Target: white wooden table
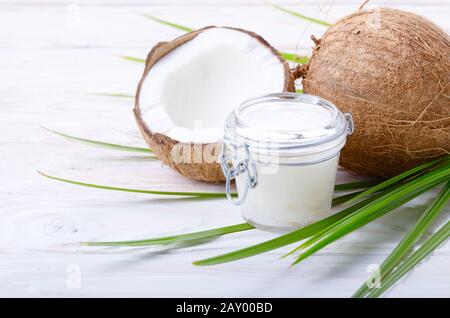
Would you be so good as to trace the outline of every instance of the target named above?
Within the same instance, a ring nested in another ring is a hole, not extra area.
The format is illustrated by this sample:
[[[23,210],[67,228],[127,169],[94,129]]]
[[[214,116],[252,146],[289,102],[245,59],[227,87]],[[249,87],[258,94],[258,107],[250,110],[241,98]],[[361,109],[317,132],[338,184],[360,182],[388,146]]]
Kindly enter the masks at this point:
[[[259,1],[181,1],[112,0],[108,1],[0,0],[0,180],[0,296],[47,297],[51,296],[202,297],[315,297],[349,297],[369,274],[370,265],[381,263],[423,209],[430,196],[423,197],[337,242],[296,267],[288,268],[291,259],[277,260],[289,247],[237,262],[211,267],[194,267],[190,262],[268,239],[274,235],[255,230],[216,239],[206,244],[182,249],[154,248],[127,249],[82,247],[65,244],[89,240],[135,239],[201,230],[241,222],[239,211],[223,199],[204,201],[167,198],[78,187],[46,179],[36,173],[36,169],[55,175],[78,180],[125,187],[179,190],[221,190],[222,186],[197,183],[181,177],[159,163],[134,154],[90,147],[69,142],[42,129],[41,125],[79,136],[132,145],[144,145],[132,116],[130,99],[94,95],[89,93],[133,93],[143,68],[142,64],[119,59],[121,55],[144,56],[156,42],[178,36],[181,32],[143,18],[143,12],[195,28],[210,24],[239,26],[258,32],[280,50],[307,53],[311,45],[309,34],[321,35],[325,29],[280,12]],[[410,297],[450,296],[450,243],[443,246],[387,295],[394,297]],[[332,21],[355,10],[362,1],[333,1],[284,1],[278,3],[308,15]],[[450,30],[449,1],[397,1],[390,5],[427,16],[446,30]],[[356,178],[340,171],[339,183]],[[436,226],[448,220],[450,212],[448,208]],[[374,5],[383,5],[389,1],[373,1]]]

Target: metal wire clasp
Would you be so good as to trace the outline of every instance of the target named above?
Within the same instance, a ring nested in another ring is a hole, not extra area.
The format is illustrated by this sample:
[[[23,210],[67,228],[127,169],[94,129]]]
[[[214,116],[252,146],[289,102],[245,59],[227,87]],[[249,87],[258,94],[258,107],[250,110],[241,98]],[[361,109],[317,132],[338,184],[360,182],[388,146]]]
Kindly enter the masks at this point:
[[[344,113],[344,116],[347,122],[347,135],[351,135],[354,131],[354,125],[353,118],[351,113]]]
[[[256,166],[254,161],[251,160],[250,154],[247,145],[243,145],[245,152],[245,157],[241,160],[237,162],[235,167],[232,162],[226,153],[227,148],[224,142],[222,145],[222,152],[219,156],[219,162],[221,166],[223,172],[226,178],[226,194],[228,199],[232,204],[236,205],[240,205],[245,201],[249,188],[252,189],[256,187],[258,183],[258,179]],[[237,192],[237,199],[234,199],[233,195],[231,192],[231,181],[240,175],[246,173],[247,178],[245,186],[242,190],[240,196]]]

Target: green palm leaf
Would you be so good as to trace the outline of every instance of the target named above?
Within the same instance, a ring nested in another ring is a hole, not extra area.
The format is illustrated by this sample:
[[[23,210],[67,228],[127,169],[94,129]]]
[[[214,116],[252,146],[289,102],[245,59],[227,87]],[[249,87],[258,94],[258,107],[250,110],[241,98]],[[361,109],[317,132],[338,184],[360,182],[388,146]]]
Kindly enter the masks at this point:
[[[394,269],[411,250],[416,242],[436,218],[445,206],[450,198],[450,182],[448,182],[417,222],[409,231],[402,240],[386,259],[380,267],[381,276],[380,277],[381,281],[394,270]],[[352,297],[362,297],[369,292],[368,282],[374,278],[370,277],[358,290]]]
[[[358,228],[376,218],[425,192],[449,177],[450,171],[447,167],[438,168],[424,176],[420,177],[411,184],[397,186],[403,191],[395,192],[395,195],[389,195],[397,189],[386,188],[376,195],[359,202],[323,220],[300,229],[281,236],[271,240],[231,252],[195,262],[193,264],[204,266],[209,265],[213,265],[237,260],[263,253],[304,239],[322,233],[325,229],[334,227],[340,224],[345,220],[354,220],[352,217],[362,211],[367,211],[366,207],[369,206],[373,209],[379,205],[381,199],[383,204],[371,217],[365,218],[359,217],[360,224],[353,222],[354,227],[353,230]],[[352,231],[351,228],[346,227],[345,230]]]
[[[76,185],[94,188],[101,189],[118,191],[138,193],[159,195],[180,196],[187,197],[216,198],[221,198],[226,196],[225,193],[219,192],[195,192],[173,191],[146,190],[140,189],[134,189],[118,187],[106,186],[82,182],[66,179],[61,178],[49,175],[42,172],[38,171],[41,175],[47,178],[59,181]]]
[[[439,165],[432,166],[439,162],[440,160],[431,163],[413,168],[401,174],[406,177],[400,179],[399,176],[395,176],[367,190],[363,191],[347,201],[346,204],[350,204],[350,203],[355,201],[355,198],[359,197],[360,198],[369,196],[382,190],[390,190],[398,188],[401,184],[405,184],[407,181],[406,176],[414,175],[415,173],[416,176],[421,173],[428,168],[432,167],[435,169],[439,167]],[[318,241],[327,234],[333,231],[333,227],[329,227],[331,228],[324,229],[322,233],[317,234],[315,237],[308,240],[287,254],[288,255],[292,254],[300,249],[304,249],[309,246]]]
[[[365,188],[372,187],[378,184],[380,182],[376,180],[370,180],[368,181],[362,181],[352,182],[348,183],[340,184],[335,185],[335,191],[345,191],[349,190]]]
[[[191,32],[195,30],[195,29],[175,23],[155,17],[147,14],[143,14],[143,16],[154,21],[164,25],[169,26],[173,28],[187,32]],[[309,57],[303,56],[297,56],[296,54],[280,52],[281,56],[285,59],[289,61],[298,63],[302,64],[306,64],[309,60]],[[122,56],[123,59],[132,61],[137,62],[144,63],[145,59],[129,56]]]
[[[145,63],[145,59],[140,58],[131,56],[120,56],[121,59],[122,57],[122,59],[134,62],[141,63]]]
[[[299,241],[309,237],[321,231],[325,228],[333,224],[339,220],[352,213],[369,201],[362,201],[356,205],[343,210],[322,220],[289,233],[267,241],[241,249],[224,254],[201,260],[194,262],[193,264],[201,266],[206,266],[229,262],[253,256],[273,250]],[[333,199],[333,204],[337,204],[341,203],[341,197]],[[359,192],[343,196],[347,199],[351,198],[352,195],[357,195]]]
[[[450,160],[450,156],[445,156],[445,157],[434,160],[415,167],[402,173],[387,180],[378,184],[373,187],[368,189],[352,199],[348,201],[348,204],[354,203],[360,199],[378,191],[398,182],[418,173],[423,171],[437,164],[445,162]]]
[[[83,244],[90,246],[139,246],[158,245],[162,245],[180,243],[193,240],[199,240],[204,239],[211,238],[223,235],[242,231],[254,229],[254,227],[247,223],[243,223],[219,228],[185,234],[161,237],[157,238],[140,240],[126,241],[100,242],[86,242]]]
[[[97,93],[93,92],[89,94],[100,96],[117,97],[131,99],[134,99],[134,95],[119,93]]]
[[[301,64],[307,64],[309,61],[309,57],[307,56],[299,56],[295,54],[291,53],[280,52],[280,55],[285,59],[288,61],[289,61]]]
[[[255,227],[247,223],[233,225],[214,229],[186,234],[156,238],[140,240],[123,241],[103,242],[88,242],[84,244],[92,246],[137,246],[158,245],[169,244],[182,243],[187,241],[211,238],[218,236],[241,231],[252,229]],[[337,198],[333,201],[337,204],[341,201],[347,200],[358,193],[352,193]]]
[[[279,10],[284,12],[301,19],[306,21],[329,27],[329,26],[333,25],[325,21],[318,19],[306,16],[297,12],[290,10],[275,4],[270,4],[269,2],[269,5]]]
[[[190,32],[194,31],[194,29],[184,26],[171,22],[164,20],[158,18],[147,14],[143,14],[143,16],[154,21],[159,23],[165,25],[181,30],[186,32]]]
[[[77,137],[73,136],[47,128],[42,126],[43,129],[70,140],[93,146],[123,151],[131,152],[148,153],[152,153],[152,150],[148,148],[139,147],[127,146],[116,144],[95,140]],[[151,158],[156,158],[155,156]]]
[[[184,196],[200,197],[207,198],[213,198],[226,197],[225,192],[190,192],[168,191],[151,190],[143,189],[135,189],[119,187],[108,186],[89,183],[83,182],[67,179],[57,177],[46,174],[42,172],[38,171],[42,176],[55,180],[76,185],[94,188],[108,190],[118,191],[139,193],[161,195]],[[352,194],[344,195],[349,199],[355,195],[359,194],[361,192],[359,191]],[[340,185],[336,185],[336,188],[341,187],[346,187],[346,184],[342,184]],[[333,200],[343,201],[341,197],[338,197]],[[233,196],[236,196],[236,193],[232,193]],[[358,184],[355,185],[360,188]]]
[[[423,193],[442,182],[447,181],[450,177],[450,165],[447,164],[426,174],[413,179],[378,197],[373,201],[365,205],[354,214],[350,215],[336,223],[325,232],[318,235],[321,237],[313,237],[309,240],[317,241],[310,248],[298,256],[293,264],[297,264],[311,255],[340,238],[389,212]]]
[[[309,57],[305,56],[299,56],[295,54],[291,53],[279,52],[280,54],[285,60],[301,64],[305,64],[309,61]],[[137,57],[131,56],[121,56],[119,57],[125,60],[140,63],[145,63],[145,59]],[[113,94],[116,95],[118,94]]]
[[[413,268],[428,256],[438,247],[446,241],[450,236],[450,221],[443,226],[418,249],[413,253],[393,272],[386,277],[381,283],[380,288],[373,291],[368,295],[371,298],[379,297],[381,295],[386,291]]]

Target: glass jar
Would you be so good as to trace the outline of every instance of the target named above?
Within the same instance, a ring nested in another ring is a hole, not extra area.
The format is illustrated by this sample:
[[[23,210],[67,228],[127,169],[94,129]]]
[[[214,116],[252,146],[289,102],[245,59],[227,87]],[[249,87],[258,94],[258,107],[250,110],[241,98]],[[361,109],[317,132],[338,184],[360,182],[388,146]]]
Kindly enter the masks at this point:
[[[236,205],[240,205],[243,217],[248,223],[265,230],[289,230],[301,227],[331,215],[331,205],[340,151],[345,144],[347,136],[353,132],[353,123],[351,114],[343,113],[328,101],[316,96],[292,93],[280,93],[267,95],[246,101],[234,110],[226,119],[222,153],[219,157],[226,180],[226,192],[229,200]],[[231,181],[236,180],[237,194],[231,192]]]

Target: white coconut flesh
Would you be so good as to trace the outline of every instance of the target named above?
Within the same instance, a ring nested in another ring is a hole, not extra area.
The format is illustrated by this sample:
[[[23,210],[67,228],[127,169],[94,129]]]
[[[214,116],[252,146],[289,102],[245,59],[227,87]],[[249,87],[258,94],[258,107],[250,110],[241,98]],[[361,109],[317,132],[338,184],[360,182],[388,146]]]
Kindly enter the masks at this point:
[[[225,28],[210,28],[204,30],[195,37],[174,49],[157,61],[149,71],[142,84],[139,100],[140,111],[144,122],[152,133],[160,133],[181,142],[210,143],[219,141],[223,135],[223,126],[227,115],[245,100],[256,96],[285,90],[287,74],[282,60],[267,46],[259,39],[241,31]]]

